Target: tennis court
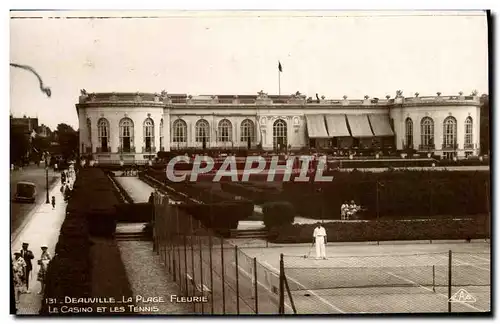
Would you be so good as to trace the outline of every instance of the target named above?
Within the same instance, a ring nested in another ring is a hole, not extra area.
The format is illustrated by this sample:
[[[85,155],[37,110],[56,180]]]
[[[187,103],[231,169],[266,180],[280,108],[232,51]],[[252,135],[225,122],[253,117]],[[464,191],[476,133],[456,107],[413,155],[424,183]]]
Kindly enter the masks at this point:
[[[253,256],[270,271],[260,281],[274,292],[279,286],[279,266],[280,254],[284,255],[284,272],[287,279],[288,289],[285,293],[285,313],[293,313],[294,306],[298,314],[369,313],[411,313],[448,312],[451,304],[451,312],[490,312],[491,289],[490,244],[486,243],[363,245],[333,245],[327,247],[328,260],[315,260],[314,250],[308,258],[310,244],[283,247],[263,248],[242,248],[246,254]],[[463,301],[448,303],[449,288],[454,299]]]

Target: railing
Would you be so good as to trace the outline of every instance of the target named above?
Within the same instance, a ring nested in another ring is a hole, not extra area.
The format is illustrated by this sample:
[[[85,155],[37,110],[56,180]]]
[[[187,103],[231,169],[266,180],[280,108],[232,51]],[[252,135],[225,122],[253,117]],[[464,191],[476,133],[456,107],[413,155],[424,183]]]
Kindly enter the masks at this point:
[[[111,152],[110,148],[108,147],[97,147],[96,150],[97,153],[107,153]]]
[[[468,144],[464,144],[464,149],[474,149],[475,147],[475,145],[471,143],[466,143]]]
[[[454,143],[452,144],[448,143],[444,143],[443,145],[442,143],[442,149],[445,150],[454,150],[458,149],[458,144]]]
[[[435,144],[420,144],[419,146],[419,150],[422,151],[428,151],[435,150]]]
[[[137,152],[135,151],[135,147],[131,147],[128,149],[121,147],[118,148],[118,153],[133,153]]]
[[[86,147],[85,148],[85,153],[89,153],[88,154],[92,153],[92,146],[88,146]]]
[[[142,147],[142,153],[155,153],[156,151],[156,147]]]

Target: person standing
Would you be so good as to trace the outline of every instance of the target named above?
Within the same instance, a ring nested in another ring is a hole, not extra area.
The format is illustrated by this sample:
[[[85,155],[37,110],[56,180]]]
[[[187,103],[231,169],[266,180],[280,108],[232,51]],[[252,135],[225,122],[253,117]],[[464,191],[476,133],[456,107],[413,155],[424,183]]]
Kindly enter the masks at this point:
[[[325,228],[318,222],[316,227],[313,233],[314,241],[315,239],[316,251],[316,259],[326,259],[326,251],[325,246],[327,242],[327,236]]]
[[[56,203],[55,196],[52,196],[51,201],[51,203],[54,211]]]
[[[26,265],[25,267],[24,276],[24,282],[26,286],[26,293],[30,293],[29,288],[29,280],[30,276],[29,276],[32,270],[32,259],[34,259],[34,256],[32,251],[28,249],[29,244],[27,243],[22,243],[22,248],[20,252],[21,256],[24,260]]]
[[[40,281],[41,285],[41,289],[39,293],[37,294],[43,294],[45,289],[45,280],[48,266],[50,261],[51,261],[51,257],[48,251],[48,246],[46,245],[42,245],[41,247],[42,253],[39,260],[38,261],[40,268],[37,276],[37,280]]]
[[[20,296],[23,293],[24,289],[24,276],[26,265],[25,261],[22,257],[20,252],[15,252],[14,255],[14,260],[12,260],[13,278],[16,304],[20,303],[19,302]]]
[[[346,200],[341,206],[341,220],[343,220],[347,219],[347,215],[349,207],[348,203],[347,202]]]

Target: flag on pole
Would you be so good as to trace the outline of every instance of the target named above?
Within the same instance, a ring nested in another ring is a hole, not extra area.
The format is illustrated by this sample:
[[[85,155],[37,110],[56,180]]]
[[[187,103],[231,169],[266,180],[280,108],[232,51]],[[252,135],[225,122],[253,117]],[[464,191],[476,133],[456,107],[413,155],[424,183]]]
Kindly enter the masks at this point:
[[[280,60],[278,66],[279,72],[282,72],[282,66],[280,62]]]

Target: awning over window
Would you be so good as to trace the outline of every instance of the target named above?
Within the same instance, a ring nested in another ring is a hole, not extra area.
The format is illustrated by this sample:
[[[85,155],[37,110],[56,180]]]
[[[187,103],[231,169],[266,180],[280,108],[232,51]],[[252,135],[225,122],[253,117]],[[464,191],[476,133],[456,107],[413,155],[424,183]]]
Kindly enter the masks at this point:
[[[347,127],[345,116],[345,115],[341,114],[343,115],[327,115],[325,116],[329,137],[349,137],[351,136]]]
[[[306,118],[307,128],[309,138],[328,138],[328,135],[325,124],[324,117],[323,115],[305,115]]]
[[[373,132],[375,136],[393,136],[394,134],[390,125],[389,118],[387,115],[369,115],[369,119],[372,127]]]
[[[351,133],[352,137],[373,137],[373,134],[371,130],[368,118],[369,117],[365,114],[361,115],[347,115],[347,119],[351,130]]]

